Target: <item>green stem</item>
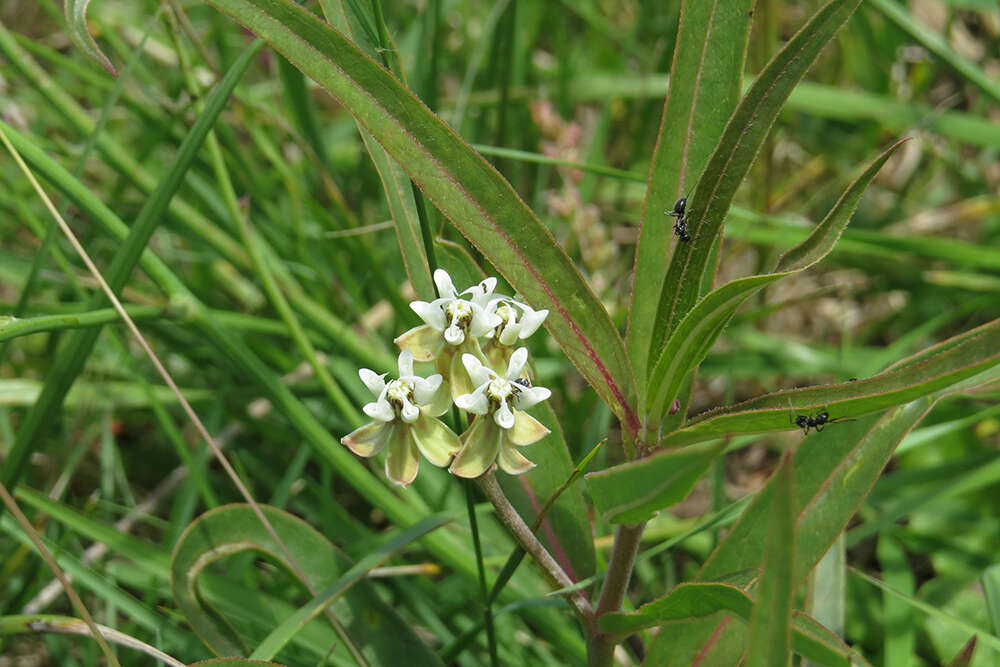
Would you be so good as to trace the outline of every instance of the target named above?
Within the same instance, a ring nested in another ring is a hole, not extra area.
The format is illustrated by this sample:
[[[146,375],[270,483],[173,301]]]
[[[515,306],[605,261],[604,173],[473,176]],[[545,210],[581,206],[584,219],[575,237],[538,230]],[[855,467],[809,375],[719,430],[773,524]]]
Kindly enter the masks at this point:
[[[473,497],[473,486],[471,480],[463,480],[468,514],[476,559],[481,599],[484,606],[483,615],[492,667],[498,667],[499,663],[491,602],[487,589],[486,576],[480,535]]]

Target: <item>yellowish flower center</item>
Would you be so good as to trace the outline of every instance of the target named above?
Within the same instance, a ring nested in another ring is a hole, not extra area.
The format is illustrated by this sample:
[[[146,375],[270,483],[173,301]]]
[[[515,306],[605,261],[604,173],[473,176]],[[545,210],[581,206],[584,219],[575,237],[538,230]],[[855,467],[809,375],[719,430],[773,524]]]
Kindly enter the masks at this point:
[[[413,392],[414,388],[412,382],[408,380],[396,379],[387,384],[386,398],[393,407],[398,415],[405,401],[406,402],[414,403]]]

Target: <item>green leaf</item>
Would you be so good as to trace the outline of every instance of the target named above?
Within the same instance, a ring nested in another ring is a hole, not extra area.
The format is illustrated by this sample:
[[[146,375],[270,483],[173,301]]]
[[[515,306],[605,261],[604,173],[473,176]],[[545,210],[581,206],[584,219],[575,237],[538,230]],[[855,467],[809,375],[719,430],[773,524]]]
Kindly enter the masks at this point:
[[[656,313],[657,296],[663,291],[667,257],[674,237],[671,220],[663,211],[673,209],[675,201],[688,193],[688,189],[700,175],[739,98],[750,22],[751,0],[736,0],[721,2],[684,2],[682,7],[674,60],[656,147],[653,157],[636,254],[635,274],[629,319],[628,348],[640,391],[644,390],[648,358],[656,353],[651,336]]]
[[[683,500],[725,447],[725,443],[720,441],[706,446],[702,445],[662,451],[652,456],[625,463],[606,470],[586,475],[587,487],[596,507],[607,521],[614,523],[636,524],[648,520],[658,510]]]
[[[748,595],[738,587],[719,583],[685,583],[679,585],[666,596],[643,606],[634,612],[616,612],[603,615],[600,621],[600,631],[622,635],[630,634],[649,627],[662,626],[660,632],[665,644],[675,646],[674,657],[686,653],[684,649],[687,640],[677,629],[684,626],[677,621],[697,619],[708,627],[730,627],[743,625],[720,620],[724,617],[720,612],[732,613],[743,622],[749,622],[755,605]],[[794,651],[822,665],[849,667],[853,652],[822,626],[803,614],[795,613],[790,629]],[[690,665],[696,662],[664,661],[655,645],[647,658],[647,664],[666,665]],[[717,662],[718,655],[713,655],[710,661],[701,664],[734,664]]]
[[[371,587],[358,579],[363,572],[353,571],[340,577],[338,573],[348,561],[330,542],[302,520],[277,508],[262,506],[262,510],[294,558],[311,588],[325,591],[323,596],[297,611],[266,640],[266,653],[294,635],[292,630],[311,613],[321,611],[331,592],[343,593],[343,603],[333,610],[347,635],[371,664],[381,665],[412,664],[440,664],[435,654],[427,648],[388,604],[382,601]],[[279,562],[286,562],[283,552],[248,505],[230,505],[211,510],[198,518],[185,530],[174,549],[170,568],[172,589],[176,603],[195,631],[212,650],[225,655],[243,655],[246,651],[242,638],[199,593],[199,578],[210,564],[230,555],[250,550],[260,552]],[[422,523],[417,533],[425,533],[439,521],[435,519]]]
[[[875,482],[896,445],[933,405],[935,399],[923,398],[888,413],[877,421],[869,418],[806,438],[796,452],[794,459],[794,506],[799,508],[793,587],[797,587],[841,532]],[[762,559],[775,483],[773,479],[757,496],[696,576],[698,581],[712,581],[757,566]],[[685,634],[687,652],[677,658],[682,665],[686,659],[690,661],[708,647],[742,642],[742,629],[695,621],[671,631]]]
[[[551,310],[545,325],[576,367],[620,419],[629,434],[636,434],[639,424],[634,405],[635,385],[620,337],[609,316],[560,246],[502,176],[398,81],[342,35],[304,9],[282,0],[215,0],[211,3],[262,37],[289,60],[333,95],[407,172],[429,198],[490,261],[532,307]]]
[[[251,667],[263,665],[265,666],[284,667],[279,663],[261,660],[253,660],[245,658],[225,657],[227,658],[220,658],[212,659],[190,663],[189,667],[197,667],[201,666],[212,667]]]
[[[647,393],[649,414],[660,419],[664,417],[690,374],[700,365],[739,307],[758,290],[791,273],[775,273],[734,280],[706,295],[684,318],[671,334],[650,373]]]
[[[905,138],[892,145],[871,163],[850,185],[823,219],[806,239],[780,256],[776,264],[776,270],[780,272],[788,272],[807,269],[821,260],[832,251],[854,213],[866,189],[882,167],[900,146],[910,139]]]
[[[270,659],[306,624],[334,600],[364,578],[370,570],[378,566],[420,537],[446,524],[451,519],[438,515],[432,515],[384,542],[373,551],[367,554],[336,581],[317,593],[311,601],[299,609],[279,625],[259,644],[250,657],[260,659]],[[436,664],[435,660],[424,664]]]
[[[660,295],[650,339],[652,350],[662,349],[664,342],[702,294],[702,277],[707,271],[714,273],[713,247],[715,239],[721,236],[723,222],[734,197],[787,98],[819,54],[857,7],[861,0],[831,0],[810,19],[775,56],[754,82],[733,113],[688,202],[686,219],[693,241],[676,245]]]
[[[115,253],[113,260],[104,272],[104,277],[113,291],[119,292],[134,269],[150,237],[164,217],[167,207],[204,140],[259,47],[258,43],[246,49],[236,61],[206,101],[204,109],[186,136],[174,157],[174,161],[133,222],[129,235]],[[52,422],[70,387],[81,371],[100,332],[101,327],[91,327],[74,332],[53,363],[51,370],[46,377],[42,394],[25,416],[0,472],[0,482],[9,487],[13,486],[19,478],[30,453],[39,440],[38,434],[43,426]],[[90,309],[96,309],[104,305],[106,298],[102,293],[93,298]]]
[[[738,404],[702,414],[692,420],[686,427],[667,436],[663,441],[663,446],[677,446],[711,439],[733,432],[749,434],[797,428],[789,422],[794,415],[814,414],[825,410],[835,419],[855,417],[891,408],[947,388],[1000,364],[1000,319],[933,346],[934,353],[914,355],[913,360],[867,379],[844,383],[777,392]]]
[[[95,62],[117,78],[117,73],[111,62],[100,49],[91,35],[87,26],[86,13],[90,0],[66,0],[64,6],[64,13],[69,31],[69,35],[74,44]]]
[[[891,146],[870,164],[849,186],[824,218],[802,242],[785,253],[778,261],[779,272],[735,280],[711,292],[698,302],[671,334],[650,374],[647,395],[647,410],[657,420],[662,419],[688,380],[703,360],[741,304],[761,288],[780,278],[809,268],[824,258],[833,248],[847,225],[867,187],[887,160],[902,144],[904,140]]]
[[[772,667],[789,664],[791,657],[791,621],[795,588],[794,559],[796,534],[791,455],[787,454],[770,482],[771,495],[764,553],[762,559],[760,579],[750,627],[750,639],[747,656],[745,661],[746,667]]]

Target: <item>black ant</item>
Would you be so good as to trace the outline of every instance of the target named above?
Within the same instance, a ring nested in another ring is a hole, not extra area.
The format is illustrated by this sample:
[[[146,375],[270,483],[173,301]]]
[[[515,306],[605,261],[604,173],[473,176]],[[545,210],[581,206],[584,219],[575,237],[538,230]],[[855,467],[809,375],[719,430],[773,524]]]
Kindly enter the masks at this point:
[[[854,419],[840,418],[830,418],[829,413],[824,410],[815,416],[803,415],[795,415],[791,413],[789,419],[791,424],[803,429],[806,436],[811,429],[815,429],[818,433],[822,431],[826,425],[836,423],[847,421],[854,421]]]
[[[512,395],[517,396],[521,391],[521,387],[528,388],[532,387],[530,380],[526,377],[518,377],[512,381],[513,384],[520,385],[520,387],[516,387],[512,387]]]
[[[674,231],[675,234],[681,242],[690,242],[692,238],[689,234],[685,221],[686,197],[677,200],[672,211],[666,211],[667,214],[675,218]]]

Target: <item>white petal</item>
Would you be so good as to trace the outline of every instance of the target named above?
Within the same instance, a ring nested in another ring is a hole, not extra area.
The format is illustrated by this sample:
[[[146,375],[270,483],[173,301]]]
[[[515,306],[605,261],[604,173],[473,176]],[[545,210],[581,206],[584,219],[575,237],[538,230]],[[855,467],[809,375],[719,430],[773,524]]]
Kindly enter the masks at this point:
[[[401,399],[403,404],[401,412],[401,417],[404,422],[411,424],[415,422],[420,415],[420,411],[418,407],[405,398]]]
[[[421,405],[425,405],[431,401],[442,383],[443,379],[440,374],[436,374],[427,378],[413,377],[412,381],[414,385],[414,398],[417,403]]]
[[[539,387],[528,387],[522,388],[518,395],[513,399],[516,407],[523,410],[531,407],[542,401],[547,400],[551,395],[551,391],[544,387]]]
[[[363,368],[359,370],[359,376],[362,381],[375,397],[379,396],[385,387],[385,382],[384,380],[385,374],[379,375],[369,369]]]
[[[381,397],[377,402],[366,404],[363,408],[364,413],[373,419],[384,422],[391,422],[395,417],[395,413],[388,401]]]
[[[465,332],[460,327],[453,325],[444,330],[444,338],[447,343],[454,346],[460,345],[465,339]]]
[[[473,304],[473,317],[469,327],[469,331],[471,335],[478,338],[484,336],[492,329],[498,326],[503,322],[502,318],[494,313],[490,313],[480,306]]]
[[[467,294],[471,294],[470,301],[475,304],[484,307],[489,303],[492,293],[496,286],[498,280],[494,277],[490,277],[480,282],[479,284],[469,288],[462,292],[463,295]]]
[[[527,348],[521,347],[514,351],[508,363],[508,369],[505,377],[508,381],[512,381],[520,376],[523,368],[527,360],[528,354]]]
[[[438,331],[443,331],[448,321],[439,303],[440,299],[430,303],[419,301],[414,301],[409,304],[411,309],[427,324]]]
[[[520,336],[519,335],[522,329],[522,324],[511,318],[500,334],[499,341],[502,345],[511,346],[515,344]]]
[[[407,349],[401,351],[398,357],[399,378],[410,377],[414,376],[413,365],[413,353]]]
[[[485,415],[489,409],[489,402],[485,394],[486,385],[481,385],[473,393],[460,395],[454,401],[456,406],[471,413]]]
[[[507,404],[506,399],[501,401],[501,405],[494,414],[494,420],[497,425],[504,429],[511,429],[514,425],[514,415]]]
[[[445,298],[456,298],[457,292],[450,276],[444,269],[437,269],[432,275],[440,297]]]
[[[522,317],[521,324],[520,338],[524,339],[533,334],[539,328],[546,318],[549,312],[547,309],[535,311],[525,306],[525,311]]]
[[[492,374],[489,368],[484,366],[476,356],[471,354],[463,354],[462,358],[462,362],[470,376],[473,386],[479,387],[485,384],[492,378]]]

